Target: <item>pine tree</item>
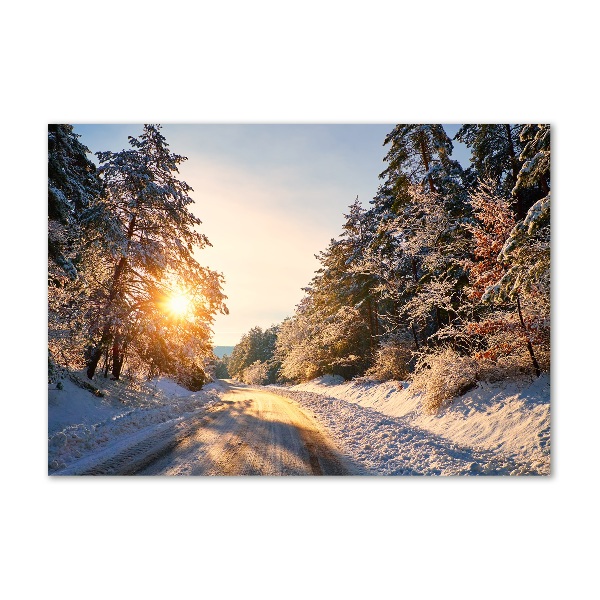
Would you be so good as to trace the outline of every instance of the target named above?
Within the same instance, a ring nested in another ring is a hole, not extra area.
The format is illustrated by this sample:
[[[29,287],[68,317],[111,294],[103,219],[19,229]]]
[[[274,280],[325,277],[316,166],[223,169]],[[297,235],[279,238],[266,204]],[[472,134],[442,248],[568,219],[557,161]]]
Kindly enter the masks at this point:
[[[365,257],[365,269],[379,280],[380,303],[390,336],[397,337],[403,327],[411,331],[417,351],[423,342],[450,320],[450,306],[456,305],[459,290],[467,281],[456,259],[457,243],[464,237],[461,222],[468,219],[470,208],[467,201],[465,175],[459,163],[451,159],[452,143],[441,125],[397,125],[384,142],[391,147],[386,156],[388,167],[379,176],[383,180],[366,221],[374,226],[373,238],[374,242]]]
[[[364,372],[371,362],[377,346],[380,333],[379,311],[375,293],[376,279],[362,269],[362,260],[371,242],[371,229],[366,222],[366,214],[357,197],[345,217],[342,234],[336,239],[332,239],[326,249],[317,255],[320,265],[309,285],[304,288],[305,296],[297,308],[294,317],[282,323],[277,342],[277,355],[282,364],[281,371],[284,377],[296,380],[310,378],[320,374],[338,374],[348,378]]]
[[[519,306],[521,297],[536,297],[541,304],[537,310],[549,322],[550,292],[550,206],[551,202],[550,179],[550,125],[525,125],[521,133],[521,140],[524,146],[520,157],[523,163],[514,191],[535,189],[540,197],[529,209],[524,219],[514,226],[497,259],[506,266],[506,273],[498,283],[486,292],[488,298],[508,298],[515,299]]]
[[[341,306],[348,306],[356,308],[368,332],[368,340],[363,343],[368,344],[369,354],[373,353],[377,345],[380,331],[378,300],[375,291],[377,280],[373,275],[364,271],[362,261],[373,241],[373,230],[368,220],[368,215],[358,198],[350,205],[348,214],[344,214],[345,221],[342,227],[342,232],[338,240],[332,240],[328,249],[319,255],[323,267],[316,273],[321,276],[313,280],[325,298],[333,298]],[[357,348],[356,354],[360,354]]]
[[[398,124],[386,138],[383,144],[391,146],[384,160],[388,162],[388,166],[380,176],[385,182],[384,189],[386,195],[393,197],[393,209],[411,200],[407,193],[410,186],[416,184],[422,185],[424,191],[443,192],[440,188],[447,185],[448,176],[455,176],[463,171],[459,164],[450,158],[453,148],[452,142],[441,125],[416,124],[410,125]]]
[[[516,183],[518,175],[522,165],[520,154],[522,146],[519,136],[523,125],[501,124],[464,124],[454,138],[468,146],[471,150],[471,162],[477,180],[484,180],[488,182],[493,182],[496,192],[505,197],[509,197]]]
[[[550,203],[551,195],[549,194],[531,207],[525,219],[515,225],[507,239],[498,256],[498,260],[505,265],[505,273],[498,283],[486,291],[487,297],[496,297],[501,299],[516,298],[520,294],[526,293],[538,289],[549,299],[550,291]]]
[[[313,310],[319,314],[322,327],[320,334],[326,339],[326,348],[330,350],[322,359],[323,367],[329,373],[337,365],[335,371],[346,377],[362,372],[370,363],[378,342],[380,328],[377,298],[374,292],[377,282],[374,276],[361,268],[361,261],[372,241],[371,230],[366,220],[367,215],[357,198],[349,208],[341,235],[336,239],[332,239],[328,247],[317,256],[321,264],[313,279],[305,290],[310,297]],[[356,326],[351,327],[349,323],[351,314]]]
[[[48,128],[48,337],[50,362],[58,361],[62,366],[80,367],[81,354],[86,343],[86,305],[94,289],[95,280],[102,277],[101,269],[94,277],[89,268],[97,254],[97,249],[90,246],[91,230],[86,218],[87,212],[97,199],[101,188],[95,165],[88,158],[89,150],[80,142],[71,125],[63,124],[50,124]]]
[[[234,376],[243,380],[243,372],[253,364],[258,363],[266,365],[266,377],[269,383],[274,383],[276,379],[279,366],[278,362],[274,358],[278,327],[277,325],[273,325],[263,331],[261,327],[255,327],[242,336],[241,340],[234,348],[227,364],[228,371]]]
[[[546,124],[523,126],[520,136],[520,140],[523,147],[520,158],[522,164],[513,193],[517,194],[523,190],[539,189],[539,195],[536,201],[550,194],[550,125]]]
[[[189,194],[193,189],[178,177],[178,165],[187,158],[171,153],[158,125],[145,125],[140,137],[129,137],[131,149],[118,152],[99,152],[100,172],[104,185],[101,207],[105,216],[102,225],[106,246],[113,259],[113,270],[109,285],[100,301],[93,331],[98,341],[89,349],[87,360],[87,376],[93,377],[101,357],[111,349],[113,377],[119,378],[126,352],[133,349],[141,359],[147,356],[148,340],[154,338],[157,346],[162,346],[167,355],[172,355],[178,349],[192,345],[195,352],[210,353],[210,325],[215,312],[225,310],[221,288],[222,276],[199,265],[193,253],[209,244],[208,238],[194,230],[202,222],[187,209],[193,201]],[[184,290],[191,299],[190,317],[185,320],[170,318],[165,313],[165,302],[176,289]]]
[[[48,259],[71,279],[75,279],[77,275],[76,261],[77,247],[81,232],[81,220],[84,213],[92,204],[100,191],[100,184],[95,165],[88,159],[89,149],[77,140],[80,136],[74,133],[72,125],[64,124],[50,124],[48,128],[48,218],[49,222],[48,243]]]

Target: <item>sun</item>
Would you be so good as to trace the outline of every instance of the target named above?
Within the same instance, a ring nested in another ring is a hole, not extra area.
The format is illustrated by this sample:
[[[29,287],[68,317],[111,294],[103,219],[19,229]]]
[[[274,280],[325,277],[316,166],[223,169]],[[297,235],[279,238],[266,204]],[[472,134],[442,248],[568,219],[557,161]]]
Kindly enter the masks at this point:
[[[175,292],[167,301],[167,307],[169,312],[176,316],[182,316],[189,310],[191,302],[190,298],[185,293],[179,292]]]

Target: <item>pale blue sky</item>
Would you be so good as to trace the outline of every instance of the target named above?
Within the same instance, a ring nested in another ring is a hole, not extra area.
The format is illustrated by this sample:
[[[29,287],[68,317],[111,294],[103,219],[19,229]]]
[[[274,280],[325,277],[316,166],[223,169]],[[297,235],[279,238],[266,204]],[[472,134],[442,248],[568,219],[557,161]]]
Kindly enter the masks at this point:
[[[214,247],[197,252],[196,257],[200,263],[224,274],[229,316],[217,316],[213,329],[215,345],[235,345],[243,334],[254,326],[267,327],[291,315],[303,295],[301,288],[307,285],[318,265],[314,255],[325,248],[331,238],[339,235],[344,220],[343,215],[356,197],[366,206],[375,194],[379,184],[378,174],[385,168],[383,140],[394,124],[316,125],[300,124],[294,125],[168,124],[162,130],[171,150],[189,158],[181,167],[181,177],[193,187],[191,209],[203,222],[200,230],[207,235]],[[75,131],[92,152],[129,148],[127,135],[138,136],[143,127],[139,124],[75,125]],[[455,141],[455,158],[468,166],[468,151]],[[453,138],[460,125],[444,125],[448,135]]]

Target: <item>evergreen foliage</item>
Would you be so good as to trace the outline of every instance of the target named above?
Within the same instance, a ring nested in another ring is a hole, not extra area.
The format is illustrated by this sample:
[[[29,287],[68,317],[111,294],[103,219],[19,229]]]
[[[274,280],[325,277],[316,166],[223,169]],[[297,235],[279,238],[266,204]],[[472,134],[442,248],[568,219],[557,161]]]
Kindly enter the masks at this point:
[[[462,126],[455,137],[472,150],[471,165],[466,171],[451,158],[452,142],[441,125],[399,124],[384,138],[387,152],[379,190],[366,210],[357,199],[349,206],[340,235],[316,256],[320,263],[292,317],[263,331],[259,326],[245,334],[229,356],[215,362],[210,342],[212,320],[217,311],[226,312],[221,275],[200,265],[193,254],[210,243],[197,229],[202,223],[190,210],[190,186],[179,178],[178,166],[186,159],[170,151],[159,125],[145,125],[141,136],[129,138],[131,148],[118,152],[99,152],[97,169],[69,125],[49,125],[48,209],[49,223],[49,371],[55,372],[55,363],[80,369],[84,361],[91,379],[99,368],[119,379],[123,368],[150,376],[167,374],[191,389],[199,389],[208,378],[207,364],[217,377],[233,377],[252,384],[305,380],[326,374],[402,379],[415,372],[435,411],[450,395],[480,377],[500,377],[549,369],[550,348],[550,125],[491,124]],[[181,313],[169,309],[170,298],[182,293],[190,303]],[[456,369],[469,371],[466,377],[456,377]],[[427,383],[428,374],[436,373],[437,382]]]
[[[547,123],[538,125],[525,125],[520,134],[520,140],[523,145],[523,149],[520,156],[522,166],[517,178],[514,193],[518,193],[522,189],[538,188],[543,196],[547,196],[550,191],[550,127]]]
[[[283,323],[277,341],[277,355],[282,364],[281,375],[287,379],[295,379],[324,374],[337,374],[347,378],[363,373],[370,363],[378,343],[380,328],[376,292],[377,278],[360,267],[361,261],[372,241],[372,231],[367,225],[366,213],[357,199],[350,207],[340,238],[331,240],[329,246],[317,256],[321,265],[308,287],[304,288],[306,295],[293,318]]]
[[[178,178],[178,165],[187,159],[171,152],[159,125],[145,125],[141,136],[129,138],[131,149],[118,152],[98,152],[100,166],[97,170],[86,156],[87,149],[78,142],[70,126],[49,126],[49,276],[57,270],[51,265],[59,265],[77,284],[49,289],[49,314],[71,331],[68,349],[86,362],[88,378],[93,378],[102,359],[105,376],[111,370],[114,378],[119,379],[125,362],[132,371],[151,376],[166,373],[191,389],[200,389],[206,378],[204,360],[212,354],[210,340],[213,315],[219,311],[226,312],[221,275],[202,266],[195,259],[194,252],[209,244],[207,238],[196,230],[202,221],[189,211],[191,186]],[[175,294],[183,294],[189,301],[189,307],[179,315],[169,309],[169,301]],[[65,255],[63,239],[78,239],[76,261]],[[56,243],[57,223],[66,231]],[[59,348],[61,362],[66,363],[69,357]],[[50,350],[56,355],[56,343]]]
[[[228,369],[228,365],[229,357],[226,355],[221,358],[221,359],[216,361],[215,364],[214,374],[215,378],[220,379],[226,379],[230,378],[230,374]]]
[[[77,277],[77,262],[83,214],[95,201],[100,191],[100,182],[95,165],[88,159],[89,149],[78,141],[79,136],[73,132],[73,126],[66,124],[50,124],[48,129],[48,256],[52,267],[58,267],[58,271],[72,279]]]
[[[452,356],[467,357],[478,373],[540,372],[549,365],[549,126],[540,125],[463,125],[456,137],[472,149],[472,165],[466,172],[451,158],[452,144],[441,125],[397,125],[385,138],[387,167],[381,174],[382,184],[367,211],[356,201],[351,207],[341,235],[318,255],[321,265],[292,317],[281,325],[276,345],[283,379],[304,380],[330,372],[349,377],[365,373],[374,378],[404,378],[417,365],[422,374],[429,366],[428,356],[437,357],[446,370]]]
[[[454,138],[463,143],[471,149],[471,163],[475,182],[485,180],[488,184],[492,183],[495,192],[504,197],[509,197],[516,183],[522,164],[520,157],[522,146],[520,138],[521,125],[499,124],[464,124]]]
[[[83,363],[83,351],[87,341],[87,320],[86,307],[95,288],[102,284],[106,275],[101,266],[97,269],[92,268],[102,251],[90,241],[93,239],[92,226],[88,219],[90,208],[96,203],[101,190],[101,183],[95,165],[88,159],[89,149],[80,143],[70,124],[50,124],[48,128],[48,325],[49,361],[53,364],[57,362],[64,367],[80,368]]]
[[[241,340],[234,348],[231,355],[228,360],[227,369],[231,376],[244,381],[244,371],[257,363],[266,365],[266,371],[265,382],[272,383],[276,381],[277,373],[279,369],[279,363],[274,359],[275,349],[275,345],[278,333],[278,326],[274,325],[263,331],[260,327],[254,327],[250,331],[243,335]]]

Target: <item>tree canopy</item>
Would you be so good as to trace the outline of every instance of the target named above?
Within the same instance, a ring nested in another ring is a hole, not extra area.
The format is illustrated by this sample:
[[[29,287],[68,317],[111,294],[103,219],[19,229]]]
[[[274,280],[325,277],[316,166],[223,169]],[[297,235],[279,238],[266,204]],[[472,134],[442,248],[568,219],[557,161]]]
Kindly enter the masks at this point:
[[[130,150],[97,152],[99,166],[97,170],[86,157],[87,149],[74,143],[71,126],[57,126],[62,138],[49,128],[49,164],[53,165],[49,179],[49,219],[58,221],[72,234],[77,233],[88,260],[79,278],[86,289],[72,307],[82,325],[81,348],[89,379],[93,378],[100,361],[104,359],[104,369],[118,379],[126,359],[131,368],[151,374],[165,373],[197,383],[203,378],[203,358],[211,354],[211,326],[215,313],[227,311],[222,290],[223,276],[198,263],[195,253],[210,244],[206,236],[198,231],[201,221],[189,208],[193,202],[190,185],[180,179],[178,167],[186,158],[171,152],[159,125],[145,125],[141,136],[129,136]],[[56,143],[66,137],[77,153],[64,151],[65,143]],[[175,297],[183,301],[182,310],[173,310]],[[60,178],[54,172],[70,174]]]

